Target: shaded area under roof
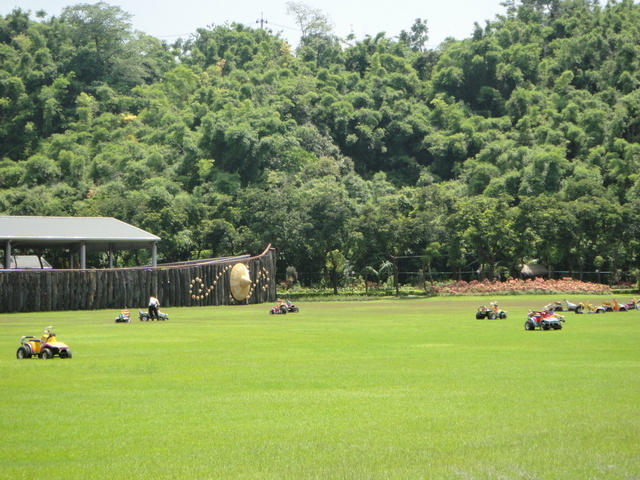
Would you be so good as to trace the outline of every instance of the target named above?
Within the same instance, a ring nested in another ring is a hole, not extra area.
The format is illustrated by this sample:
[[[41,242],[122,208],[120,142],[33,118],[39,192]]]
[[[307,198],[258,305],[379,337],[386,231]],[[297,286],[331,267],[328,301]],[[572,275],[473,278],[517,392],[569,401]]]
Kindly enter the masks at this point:
[[[109,252],[109,267],[113,265],[113,252],[120,250],[151,249],[152,266],[157,266],[157,244],[160,238],[143,230],[111,217],[56,217],[34,216],[0,216],[0,249],[4,246],[5,252],[4,268],[9,269],[11,264],[12,249],[67,249],[71,252],[70,265],[73,269],[73,251],[79,252],[80,258],[80,269],[86,269],[86,252]]]
[[[112,250],[128,250],[152,248],[161,238],[112,217],[56,217],[34,216],[0,216],[0,245],[10,240],[12,248],[71,248],[84,243],[88,252],[104,252]]]

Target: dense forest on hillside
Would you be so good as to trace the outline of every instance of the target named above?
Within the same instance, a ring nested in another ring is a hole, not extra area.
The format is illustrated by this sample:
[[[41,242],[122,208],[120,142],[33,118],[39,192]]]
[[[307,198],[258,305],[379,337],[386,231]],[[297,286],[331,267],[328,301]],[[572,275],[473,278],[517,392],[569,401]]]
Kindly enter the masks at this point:
[[[374,272],[395,256],[417,256],[425,273],[483,269],[489,277],[518,274],[520,264],[535,260],[558,272],[612,271],[614,281],[638,270],[640,240],[640,6],[631,0],[506,0],[503,15],[476,27],[467,40],[448,40],[434,50],[427,49],[428,20],[418,19],[397,37],[336,38],[321,13],[303,4],[290,4],[303,33],[295,51],[274,32],[235,24],[201,28],[192,37],[169,44],[131,29],[130,14],[106,3],[70,5],[58,17],[16,9],[0,18],[0,215],[113,216],[162,237],[158,253],[165,262],[260,251],[270,242],[278,249],[280,269],[332,274],[335,279],[345,272]],[[124,266],[133,260],[123,254],[117,263]]]

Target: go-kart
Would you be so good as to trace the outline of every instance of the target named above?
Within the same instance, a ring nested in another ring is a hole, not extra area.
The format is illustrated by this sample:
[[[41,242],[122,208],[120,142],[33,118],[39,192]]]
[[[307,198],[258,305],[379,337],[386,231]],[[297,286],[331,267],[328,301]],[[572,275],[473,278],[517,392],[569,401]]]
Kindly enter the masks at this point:
[[[33,336],[23,336],[21,339],[21,345],[18,349],[16,355],[18,359],[32,358],[34,356],[44,359],[50,359],[57,355],[61,358],[72,358],[72,353],[67,344],[57,341],[56,335],[53,331],[53,327],[49,326],[44,331],[43,336],[39,339]]]
[[[115,319],[115,323],[130,323],[131,320],[130,315],[128,310],[123,310]]]
[[[540,311],[530,311],[527,317],[527,319],[524,325],[525,330],[531,331],[537,328],[541,330],[548,330],[552,329],[557,330],[562,329],[562,323],[564,323],[564,316],[559,315],[551,310],[544,310]]]
[[[138,310],[140,322],[141,321],[154,321],[155,319],[151,317],[147,311]],[[168,314],[163,313],[159,311],[157,313],[158,317],[157,320],[160,321],[167,321],[170,319],[169,318]]]
[[[497,302],[491,302],[491,307],[487,307],[483,306],[479,307],[476,313],[476,319],[496,319],[498,318],[503,319],[507,319],[507,312],[498,308]]]

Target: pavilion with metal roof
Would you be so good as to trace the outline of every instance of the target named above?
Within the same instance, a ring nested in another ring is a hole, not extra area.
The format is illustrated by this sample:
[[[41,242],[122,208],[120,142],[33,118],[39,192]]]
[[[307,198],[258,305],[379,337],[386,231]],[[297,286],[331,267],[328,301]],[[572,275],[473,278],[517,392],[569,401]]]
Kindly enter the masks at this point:
[[[111,217],[69,217],[25,216],[0,216],[0,249],[4,244],[5,254],[4,268],[8,270],[11,266],[12,249],[55,248],[69,249],[70,252],[79,252],[81,269],[86,269],[86,252],[109,252],[109,266],[113,266],[113,252],[120,250],[150,249],[152,254],[152,266],[157,266],[157,245],[161,238],[136,227]]]

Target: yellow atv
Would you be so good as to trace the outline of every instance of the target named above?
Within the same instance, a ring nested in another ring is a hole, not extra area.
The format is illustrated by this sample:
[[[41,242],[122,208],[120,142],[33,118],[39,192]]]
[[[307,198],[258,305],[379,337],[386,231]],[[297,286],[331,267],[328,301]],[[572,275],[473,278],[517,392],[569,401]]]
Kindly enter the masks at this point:
[[[579,314],[586,313],[590,314],[594,313],[598,314],[599,313],[606,313],[606,309],[603,305],[594,306],[590,303],[581,303],[575,308],[575,313]]]
[[[53,331],[53,327],[49,326],[44,331],[43,336],[39,339],[33,336],[23,336],[21,339],[21,345],[18,349],[16,355],[18,359],[32,358],[34,356],[45,359],[50,359],[57,355],[61,358],[72,358],[72,353],[67,344],[57,341],[56,335]]]

